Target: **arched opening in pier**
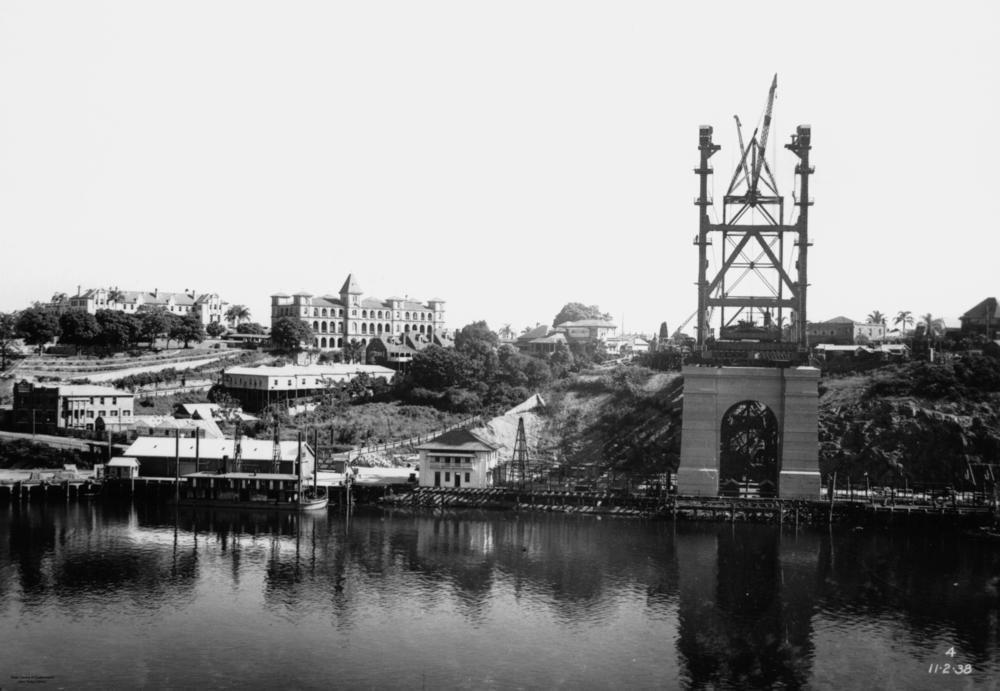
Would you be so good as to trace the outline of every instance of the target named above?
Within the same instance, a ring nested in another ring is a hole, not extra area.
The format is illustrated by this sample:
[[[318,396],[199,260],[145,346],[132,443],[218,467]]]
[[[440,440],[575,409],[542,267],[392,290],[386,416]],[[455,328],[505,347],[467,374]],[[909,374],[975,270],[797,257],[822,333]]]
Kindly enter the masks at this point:
[[[724,496],[777,496],[779,470],[779,433],[776,417],[768,407],[759,401],[745,400],[730,407],[722,417],[720,438],[721,442],[719,461],[719,495]]]

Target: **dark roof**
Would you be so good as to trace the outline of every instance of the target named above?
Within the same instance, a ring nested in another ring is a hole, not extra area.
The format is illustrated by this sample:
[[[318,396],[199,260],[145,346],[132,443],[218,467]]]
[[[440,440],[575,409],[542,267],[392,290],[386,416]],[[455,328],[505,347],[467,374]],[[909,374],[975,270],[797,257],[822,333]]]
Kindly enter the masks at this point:
[[[339,292],[342,294],[346,293],[351,294],[361,294],[362,292],[358,283],[351,273],[349,274],[342,287]]]
[[[485,440],[470,431],[461,429],[447,432],[421,445],[417,449],[439,449],[443,448],[451,450],[474,451],[494,451],[501,448]]]
[[[843,316],[839,316],[832,319],[827,320],[822,323],[831,324],[853,324],[856,322],[854,320]]]
[[[959,319],[985,319],[988,317],[994,319],[998,318],[997,309],[997,300],[994,296],[985,299],[963,314]]]
[[[539,325],[523,334],[518,336],[517,340],[522,342],[544,337],[550,334],[553,329],[547,325]]]

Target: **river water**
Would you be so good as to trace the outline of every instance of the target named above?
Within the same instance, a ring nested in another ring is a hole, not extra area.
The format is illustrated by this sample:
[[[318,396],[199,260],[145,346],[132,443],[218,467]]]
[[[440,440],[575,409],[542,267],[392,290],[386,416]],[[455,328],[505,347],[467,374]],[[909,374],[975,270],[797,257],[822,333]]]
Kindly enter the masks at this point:
[[[674,523],[545,514],[356,512],[349,520],[335,510],[320,516],[272,515],[86,503],[0,507],[0,688],[409,688],[413,689],[742,688],[998,688],[1000,673],[1000,548],[975,537],[866,530],[814,530],[752,525]]]

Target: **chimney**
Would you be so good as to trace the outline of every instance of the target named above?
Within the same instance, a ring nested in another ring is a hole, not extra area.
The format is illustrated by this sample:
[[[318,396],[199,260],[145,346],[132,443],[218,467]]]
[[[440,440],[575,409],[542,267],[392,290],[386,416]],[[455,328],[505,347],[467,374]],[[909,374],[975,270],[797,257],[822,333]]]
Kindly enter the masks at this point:
[[[155,299],[156,296],[157,298],[158,296],[158,288],[154,288],[153,294]]]
[[[82,293],[82,285],[78,284],[77,298],[78,297],[80,297]]]

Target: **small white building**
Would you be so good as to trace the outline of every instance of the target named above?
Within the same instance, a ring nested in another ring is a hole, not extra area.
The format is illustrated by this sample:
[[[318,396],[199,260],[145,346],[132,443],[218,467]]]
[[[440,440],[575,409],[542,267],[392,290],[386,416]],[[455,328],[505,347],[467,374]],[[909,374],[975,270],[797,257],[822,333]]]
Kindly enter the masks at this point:
[[[445,433],[417,447],[420,458],[419,485],[428,487],[483,488],[492,486],[493,476],[492,471],[498,463],[498,453],[499,447],[466,430],[454,430]]]

